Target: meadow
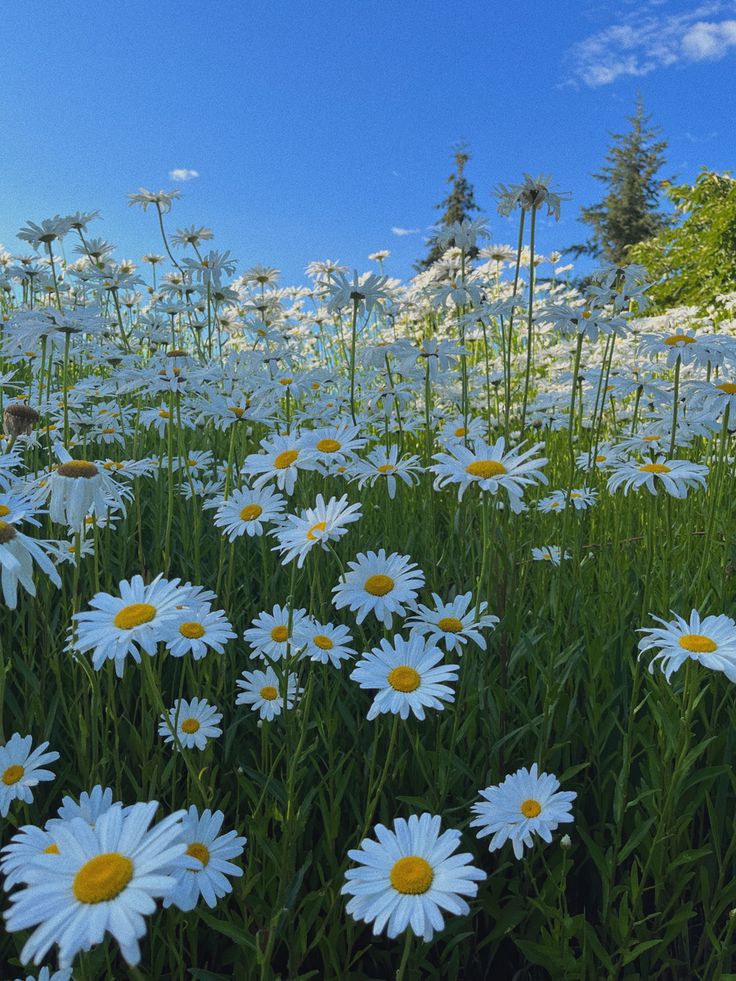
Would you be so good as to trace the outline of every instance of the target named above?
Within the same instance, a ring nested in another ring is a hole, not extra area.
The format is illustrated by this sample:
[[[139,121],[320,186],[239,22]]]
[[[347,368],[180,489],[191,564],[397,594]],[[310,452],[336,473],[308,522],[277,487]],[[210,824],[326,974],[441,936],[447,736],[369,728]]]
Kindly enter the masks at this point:
[[[0,455],[0,724],[1,868],[6,892],[0,958],[2,978],[99,979],[555,979],[717,979],[733,977],[736,917],[734,781],[736,653],[732,401],[736,394],[736,297],[716,297],[711,311],[681,308],[650,316],[644,268],[601,268],[579,282],[559,258],[535,253],[535,222],[562,206],[547,178],[527,179],[499,191],[499,209],[519,217],[518,244],[492,245],[481,220],[450,228],[444,259],[406,283],[383,275],[387,252],[371,256],[372,272],[359,274],[330,259],[310,264],[305,286],[285,287],[270,266],[240,271],[230,252],[213,250],[209,228],[175,228],[176,193],[141,191],[131,196],[156,250],[139,261],[116,259],[95,213],[58,216],[20,230],[27,254],[0,253],[3,442]]]

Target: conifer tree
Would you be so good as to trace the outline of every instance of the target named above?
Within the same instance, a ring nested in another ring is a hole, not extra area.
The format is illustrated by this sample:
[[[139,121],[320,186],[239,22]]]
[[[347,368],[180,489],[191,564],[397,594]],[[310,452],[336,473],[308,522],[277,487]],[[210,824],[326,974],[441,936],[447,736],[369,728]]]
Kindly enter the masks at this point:
[[[448,178],[448,182],[451,186],[448,195],[435,207],[443,212],[438,224],[445,228],[466,218],[472,218],[472,212],[479,210],[474,197],[474,188],[465,176],[465,168],[470,158],[467,146],[463,142],[454,147],[455,170]],[[449,246],[440,244],[436,235],[428,240],[429,251],[427,256],[416,264],[417,270],[425,270],[441,257]],[[468,254],[473,257],[473,249]]]

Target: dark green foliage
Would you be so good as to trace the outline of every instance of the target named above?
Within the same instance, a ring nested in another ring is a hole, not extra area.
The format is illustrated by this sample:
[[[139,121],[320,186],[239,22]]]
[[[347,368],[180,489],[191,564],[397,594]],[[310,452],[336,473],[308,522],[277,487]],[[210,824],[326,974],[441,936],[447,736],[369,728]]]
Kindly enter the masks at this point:
[[[461,143],[456,146],[454,154],[455,170],[448,178],[448,182],[451,186],[450,193],[435,207],[443,212],[438,225],[446,228],[467,218],[472,218],[472,212],[479,210],[474,197],[474,188],[465,176],[465,168],[470,158],[467,146]],[[419,271],[427,269],[442,256],[447,247],[439,242],[438,236],[434,235],[428,241],[429,251],[426,257],[418,262],[415,267]],[[473,257],[473,249],[469,254]]]

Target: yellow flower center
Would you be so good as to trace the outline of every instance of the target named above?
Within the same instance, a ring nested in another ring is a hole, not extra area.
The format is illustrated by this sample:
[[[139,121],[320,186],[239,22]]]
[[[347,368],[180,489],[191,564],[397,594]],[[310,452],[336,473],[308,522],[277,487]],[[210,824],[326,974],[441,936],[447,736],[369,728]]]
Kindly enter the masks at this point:
[[[459,426],[454,432],[454,437],[461,437],[465,436],[467,431],[464,426]]]
[[[283,625],[279,625],[272,628],[271,635],[272,640],[279,643],[283,643],[287,640],[289,635],[287,626]]]
[[[252,521],[258,518],[263,513],[263,508],[257,504],[250,504],[243,507],[240,512],[240,519],[246,522]]]
[[[710,638],[704,635],[698,634],[685,634],[680,637],[678,642],[681,648],[693,653],[711,653],[717,650],[717,644]]]
[[[232,412],[237,418],[241,418],[243,415],[245,410],[243,408],[235,406],[237,407],[228,407],[228,411]]]
[[[595,462],[600,463],[607,461],[605,455],[598,454],[595,458]]]
[[[466,468],[466,472],[472,476],[487,479],[499,476],[504,474],[508,471],[505,466],[499,462],[494,460],[479,460],[469,464]]]
[[[404,693],[408,693],[416,690],[419,686],[421,682],[421,678],[418,672],[414,668],[404,665],[392,669],[387,678],[388,682],[394,690]]]
[[[387,575],[381,574],[377,574],[367,578],[364,584],[364,588],[370,595],[381,597],[386,595],[393,589],[395,584],[393,579]]]
[[[181,723],[181,727],[182,731],[188,734],[193,734],[197,732],[200,728],[200,724],[198,720],[194,718],[188,718]]]
[[[288,450],[280,453],[275,459],[273,464],[276,469],[282,470],[287,468],[295,462],[299,454],[299,450]]]
[[[647,436],[644,436],[642,439],[647,442],[656,442],[660,441],[661,437],[658,435],[651,435]]]
[[[540,803],[534,799],[528,799],[523,801],[520,807],[521,813],[527,818],[535,818],[540,814],[542,809]]]
[[[0,504],[0,517],[3,518],[10,514],[10,508],[3,504]]]
[[[341,443],[338,441],[333,439],[325,438],[316,443],[316,448],[319,452],[326,453],[334,453],[341,449]]]
[[[736,394],[736,383],[730,382],[723,382],[725,383],[718,384],[716,388],[730,395]]]
[[[454,617],[443,617],[438,622],[438,627],[445,632],[456,633],[462,631],[463,627],[461,620]]]
[[[275,700],[278,696],[278,692],[277,688],[271,685],[268,685],[261,688],[260,693],[261,697],[265,700]]]
[[[293,382],[293,378],[287,377],[289,378],[284,378],[280,379],[280,384],[283,386],[287,386],[292,384]]]
[[[638,468],[640,472],[653,473],[670,473],[672,469],[663,464],[655,463],[650,463],[641,466]]]
[[[157,612],[156,607],[147,603],[135,603],[123,607],[115,616],[113,621],[115,626],[120,629],[129,630],[151,621],[155,616]]]
[[[54,843],[52,843],[44,849],[44,854],[60,854],[59,847]]]
[[[323,521],[315,524],[307,531],[306,538],[311,541],[317,540],[318,536],[314,532],[320,532],[325,530],[327,522]]]
[[[182,636],[188,639],[198,639],[205,635],[205,629],[199,622],[191,621],[180,624],[179,631]]]
[[[172,415],[169,411],[162,409],[158,413],[160,418],[167,419],[172,419]]]
[[[12,764],[3,772],[2,779],[3,783],[7,786],[13,786],[21,780],[25,773],[23,766],[16,764]]]
[[[385,464],[377,466],[377,471],[380,473],[385,474],[393,472],[397,469],[395,465],[389,464]]]
[[[98,469],[93,463],[82,460],[73,460],[62,464],[57,469],[57,473],[62,476],[72,478],[81,478],[90,479],[98,474]]]
[[[393,888],[398,892],[405,895],[420,895],[426,893],[431,887],[434,877],[433,869],[424,858],[417,856],[407,856],[394,863],[390,875],[390,881]]]
[[[74,896],[79,902],[93,904],[112,900],[124,890],[133,877],[133,862],[127,857],[115,851],[98,855],[86,862],[79,870],[74,878],[73,887]]]
[[[204,867],[208,865],[210,856],[209,849],[202,842],[194,842],[189,844],[186,850],[186,854],[193,857],[201,862]]]
[[[313,643],[319,648],[326,651],[333,649],[334,645],[333,641],[325,635],[318,634],[313,637]]]
[[[674,346],[681,343],[684,344],[691,344],[696,342],[696,339],[687,335],[681,334],[675,334],[663,340],[667,346]]]

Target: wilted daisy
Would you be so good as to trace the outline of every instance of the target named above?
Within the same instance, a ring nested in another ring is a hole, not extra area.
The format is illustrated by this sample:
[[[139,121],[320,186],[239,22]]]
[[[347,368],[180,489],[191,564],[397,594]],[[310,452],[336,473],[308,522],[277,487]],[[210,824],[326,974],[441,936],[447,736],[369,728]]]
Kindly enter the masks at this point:
[[[425,707],[442,710],[445,702],[453,702],[455,696],[451,684],[456,683],[459,666],[442,664],[443,652],[417,634],[412,634],[407,641],[397,634],[392,643],[385,639],[381,640],[379,646],[364,654],[349,676],[364,689],[379,689],[367,715],[368,721],[383,713],[399,714],[402,719],[407,719],[411,711],[420,721],[425,718]]]
[[[229,878],[243,876],[243,869],[229,861],[242,855],[247,839],[239,836],[234,830],[223,835],[219,835],[224,819],[223,811],[204,810],[201,815],[193,804],[182,819],[181,838],[186,846],[187,867],[175,871],[176,885],[163,900],[164,908],[173,905],[185,912],[194,909],[201,896],[209,908],[214,908],[218,900],[233,890]]]
[[[424,813],[394,820],[393,831],[380,823],[374,829],[375,839],[365,838],[358,849],[350,850],[347,856],[359,866],[349,869],[340,894],[352,896],[347,905],[347,911],[356,920],[373,924],[373,934],[380,934],[385,928],[389,938],[394,938],[410,927],[413,933],[428,942],[445,925],[442,910],[462,916],[470,911],[464,896],[476,896],[478,882],[486,879],[486,873],[470,864],[473,857],[468,853],[454,854],[460,844],[460,832],[453,829],[440,833],[441,817]]]
[[[14,733],[4,746],[0,747],[0,816],[6,817],[13,801],[17,799],[30,804],[33,800],[32,790],[39,782],[54,780],[54,773],[43,767],[59,759],[59,753],[54,751],[46,752],[49,742],[43,742],[33,751],[32,746],[32,737]]]
[[[38,541],[20,532],[13,524],[0,519],[0,579],[4,600],[9,609],[14,610],[17,605],[17,596],[18,582],[32,596],[36,596],[36,588],[33,578],[33,566],[35,562],[57,588],[61,585],[61,580],[52,560]],[[47,549],[52,547],[50,543],[44,543]]]
[[[489,851],[499,850],[507,840],[511,840],[516,859],[522,859],[524,847],[533,847],[533,836],[539,835],[548,844],[552,839],[552,832],[562,823],[572,822],[571,805],[577,796],[576,792],[558,792],[559,782],[555,776],[547,773],[539,774],[536,762],[530,769],[522,768],[507,776],[501,784],[483,789],[480,793],[483,799],[472,806],[472,811],[477,817],[471,823],[471,827],[479,827],[478,838],[492,835],[489,845]]]
[[[511,509],[515,512],[522,510],[524,489],[541,481],[546,484],[547,480],[541,469],[548,461],[543,457],[534,458],[534,454],[543,448],[542,444],[537,444],[521,452],[521,446],[506,452],[504,438],[500,437],[493,446],[480,439],[474,440],[471,448],[459,442],[448,448],[448,452],[437,454],[432,458],[438,462],[430,468],[436,475],[434,486],[438,490],[449,484],[458,484],[458,499],[462,500],[465,490],[472,484],[477,484],[481,490],[496,494],[502,489],[506,491]]]
[[[209,739],[216,738],[223,734],[219,724],[222,720],[222,715],[215,706],[209,704],[206,699],[195,697],[190,701],[178,698],[168,713],[162,716],[158,731],[160,736],[164,736],[166,744],[174,744],[177,749],[181,748],[204,750]]]
[[[689,488],[706,487],[706,478],[710,468],[701,464],[696,464],[686,460],[671,460],[659,455],[655,460],[650,460],[640,463],[633,461],[620,462],[611,467],[611,475],[608,480],[608,490],[613,493],[622,485],[625,495],[632,489],[637,490],[644,486],[654,496],[657,492],[657,484],[669,494],[677,498],[686,498]]]
[[[360,504],[349,504],[346,494],[339,499],[332,497],[326,504],[321,494],[316,499],[315,506],[302,511],[301,515],[286,514],[283,522],[273,533],[279,543],[273,551],[282,551],[282,563],[286,564],[297,557],[297,568],[301,568],[308,553],[318,544],[327,551],[329,542],[337,541],[348,532],[346,525],[360,519],[362,515]]]
[[[211,610],[210,604],[206,603],[185,611],[183,615],[185,619],[178,623],[173,620],[162,626],[162,638],[166,644],[167,651],[174,657],[182,657],[190,653],[195,660],[201,660],[211,649],[223,655],[225,644],[237,636],[223,610]]]
[[[303,609],[293,611],[276,604],[271,613],[263,611],[252,622],[252,626],[244,631],[243,637],[253,650],[252,656],[278,661],[296,652],[292,638],[299,629],[300,624],[307,615],[307,611]]]
[[[343,660],[348,660],[356,656],[356,651],[349,646],[353,641],[349,628],[343,625],[323,624],[311,617],[307,617],[300,624],[295,635],[296,646],[302,651],[301,658],[308,658],[313,661],[325,664],[330,663],[334,667],[339,668]]]
[[[460,653],[464,645],[471,639],[482,650],[486,651],[486,642],[480,631],[484,629],[494,629],[499,620],[497,616],[485,613],[489,604],[483,600],[477,607],[473,606],[472,591],[458,596],[449,603],[443,601],[436,593],[432,593],[434,608],[421,604],[417,605],[417,611],[406,621],[412,632],[427,638],[428,643],[435,644],[442,643],[448,652],[457,649]]]
[[[47,485],[49,500],[49,515],[52,521],[77,529],[82,526],[87,515],[93,513],[104,516],[111,507],[125,514],[126,508],[125,501],[132,493],[129,487],[117,483],[109,471],[94,463],[84,460],[73,460],[66,450],[58,449],[63,462],[48,476]]]
[[[175,812],[149,829],[159,803],[136,803],[124,814],[121,804],[116,804],[100,817],[94,829],[80,818],[61,822],[54,830],[58,852],[40,856],[29,863],[24,876],[25,886],[10,895],[10,909],[4,914],[9,933],[36,927],[21,950],[21,961],[39,964],[53,944],[59,945],[59,968],[69,968],[78,951],[87,950],[101,942],[108,931],[113,935],[126,962],[134,965],[140,962],[139,941],[146,932],[144,917],[156,910],[155,898],[168,894],[177,885],[173,873],[185,865],[185,845],[181,838],[182,811]]]
[[[655,662],[660,661],[660,665],[668,683],[674,672],[678,670],[687,659],[691,659],[710,669],[723,672],[730,681],[736,682],[736,621],[725,615],[709,615],[702,619],[696,610],[691,611],[689,622],[673,612],[675,620],[667,621],[652,614],[652,618],[662,624],[662,627],[639,628],[645,635],[637,645],[641,652],[657,650],[649,665],[650,674],[654,671]]]
[[[391,627],[393,613],[403,617],[406,607],[414,604],[418,591],[424,583],[424,574],[409,557],[394,553],[387,556],[383,548],[377,552],[359,553],[354,561],[348,563],[348,571],[333,589],[333,603],[339,609],[346,607],[355,612],[357,623],[361,624],[369,613],[373,613],[387,628]]]
[[[258,711],[262,720],[270,721],[283,711],[284,703],[282,683],[273,668],[269,666],[265,671],[244,671],[237,681],[237,687],[242,690],[236,696],[236,705],[249,705],[253,711]],[[286,708],[290,711],[304,690],[297,687],[297,675],[292,673],[286,677]]]
[[[227,499],[215,499],[212,503],[217,509],[214,519],[215,525],[222,528],[231,543],[244,534],[251,537],[263,535],[265,524],[280,521],[286,506],[286,499],[269,486],[256,489],[245,487],[233,491]]]

